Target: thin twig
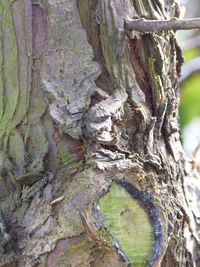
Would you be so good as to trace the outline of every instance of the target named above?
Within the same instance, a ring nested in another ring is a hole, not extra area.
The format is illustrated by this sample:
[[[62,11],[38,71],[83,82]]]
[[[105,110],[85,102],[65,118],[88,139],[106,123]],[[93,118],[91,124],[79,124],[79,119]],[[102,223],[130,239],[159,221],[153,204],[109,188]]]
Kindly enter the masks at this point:
[[[200,29],[200,18],[188,19],[180,20],[175,18],[171,20],[156,20],[136,19],[130,19],[125,21],[125,27],[130,31],[149,32],[162,31],[175,30],[173,31],[179,30],[183,30]]]

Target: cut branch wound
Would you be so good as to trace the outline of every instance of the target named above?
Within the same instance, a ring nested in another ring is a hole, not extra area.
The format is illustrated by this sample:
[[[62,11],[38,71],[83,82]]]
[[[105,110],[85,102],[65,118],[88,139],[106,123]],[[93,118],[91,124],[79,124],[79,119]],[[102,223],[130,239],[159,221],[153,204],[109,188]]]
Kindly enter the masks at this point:
[[[162,31],[175,30],[173,31],[179,30],[183,30],[200,29],[200,18],[189,19],[181,20],[175,18],[171,20],[148,20],[141,18],[137,19],[130,19],[125,21],[125,27],[130,31],[149,32]]]

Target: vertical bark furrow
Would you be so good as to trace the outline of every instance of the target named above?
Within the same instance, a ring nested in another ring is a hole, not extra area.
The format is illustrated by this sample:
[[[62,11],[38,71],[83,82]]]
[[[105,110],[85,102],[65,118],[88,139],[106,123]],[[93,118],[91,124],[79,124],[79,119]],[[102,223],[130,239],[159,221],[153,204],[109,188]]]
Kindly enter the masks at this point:
[[[23,21],[24,28],[23,30],[25,39],[26,55],[28,56],[28,60],[27,73],[27,97],[26,95],[27,103],[27,107],[26,107],[28,110],[30,99],[29,95],[31,90],[31,83],[32,67],[33,59],[32,48],[33,44],[32,39],[32,4],[31,0],[23,0],[22,7],[24,10],[24,23]]]
[[[42,117],[43,117],[47,109],[47,105],[48,101],[43,90],[40,76],[40,72],[42,67],[43,58],[43,54],[47,41],[47,33],[45,17],[44,10],[39,4],[36,3],[32,5],[31,19],[32,34],[32,58],[31,81],[31,89],[29,92],[29,106],[27,114],[27,125],[25,125],[26,133],[27,137],[26,138],[27,162],[26,169],[24,175],[31,176],[37,176],[43,169],[44,158],[48,152],[49,147],[46,134],[46,130],[43,125]],[[31,36],[28,34],[27,38]]]
[[[2,119],[4,108],[4,86],[3,69],[3,34],[2,30],[3,22],[3,9],[1,5],[0,8],[0,18],[1,16],[0,23],[0,122]]]
[[[0,131],[1,144],[4,143],[4,149],[5,149],[9,133],[10,132],[5,129],[9,129],[18,103],[19,94],[20,88],[19,90],[18,70],[18,55],[16,37],[14,28],[13,24],[12,9],[12,4],[8,1],[4,1],[3,6],[2,4],[3,11],[2,34],[3,44],[2,42],[3,50],[3,73],[5,82],[4,95],[4,108],[3,115],[0,124],[1,133]],[[7,133],[4,140],[1,138]]]
[[[28,97],[28,92],[30,92],[29,83],[30,76],[28,76],[28,64],[30,55],[28,55],[26,48],[26,38],[24,28],[25,23],[24,12],[24,6],[22,1],[17,1],[13,6],[13,16],[13,24],[15,31],[17,45],[18,53],[18,66],[19,72],[18,76],[19,84],[19,97],[18,102],[12,123],[13,127],[17,126],[23,119],[25,119],[27,112],[27,106],[28,102],[27,95]],[[28,52],[31,53],[31,51]]]
[[[1,74],[3,78],[4,82],[1,87],[3,94],[1,108],[2,111],[0,123],[1,133],[0,132],[3,157],[3,162],[5,169],[9,170],[18,175],[23,174],[24,164],[24,153],[25,151],[23,137],[21,134],[16,128],[23,120],[25,121],[28,107],[30,87],[30,73],[31,63],[30,58],[32,53],[30,43],[32,44],[32,37],[29,33],[28,40],[25,34],[25,26],[24,5],[22,1],[17,1],[12,3],[12,1],[2,2],[1,8],[2,13],[1,36],[2,40],[1,44],[2,64],[2,70]],[[26,18],[26,23],[31,22],[31,17]],[[25,7],[28,8],[28,0]],[[30,9],[30,1],[29,3],[29,11]],[[26,51],[28,47],[29,52]],[[29,30],[31,34],[31,28]]]

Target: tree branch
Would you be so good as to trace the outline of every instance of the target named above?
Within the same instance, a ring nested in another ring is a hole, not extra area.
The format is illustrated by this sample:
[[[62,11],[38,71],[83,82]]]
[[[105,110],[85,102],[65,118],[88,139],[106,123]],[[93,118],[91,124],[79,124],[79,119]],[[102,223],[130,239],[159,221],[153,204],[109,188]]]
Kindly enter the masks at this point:
[[[125,27],[130,31],[149,32],[161,31],[174,30],[174,31],[179,30],[183,30],[200,29],[200,18],[189,19],[181,20],[175,18],[171,20],[156,20],[136,19],[130,19],[125,21]]]

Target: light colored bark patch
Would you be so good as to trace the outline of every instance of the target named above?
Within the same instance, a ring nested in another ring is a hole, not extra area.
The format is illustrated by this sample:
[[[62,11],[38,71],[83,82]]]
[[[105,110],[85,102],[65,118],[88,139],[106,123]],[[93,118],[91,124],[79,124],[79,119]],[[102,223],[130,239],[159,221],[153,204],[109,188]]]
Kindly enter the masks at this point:
[[[96,86],[94,81],[100,75],[100,68],[98,63],[93,60],[93,50],[89,43],[88,44],[86,33],[81,23],[79,13],[76,5],[76,1],[66,0],[64,1],[57,1],[55,5],[54,1],[49,1],[49,7],[51,11],[50,15],[48,18],[48,28],[50,39],[44,57],[44,61],[42,75],[42,81],[52,100],[50,107],[50,113],[55,122],[58,124],[62,131],[77,139],[82,135],[82,119],[84,110],[87,109],[90,103],[91,97],[95,90]]]

